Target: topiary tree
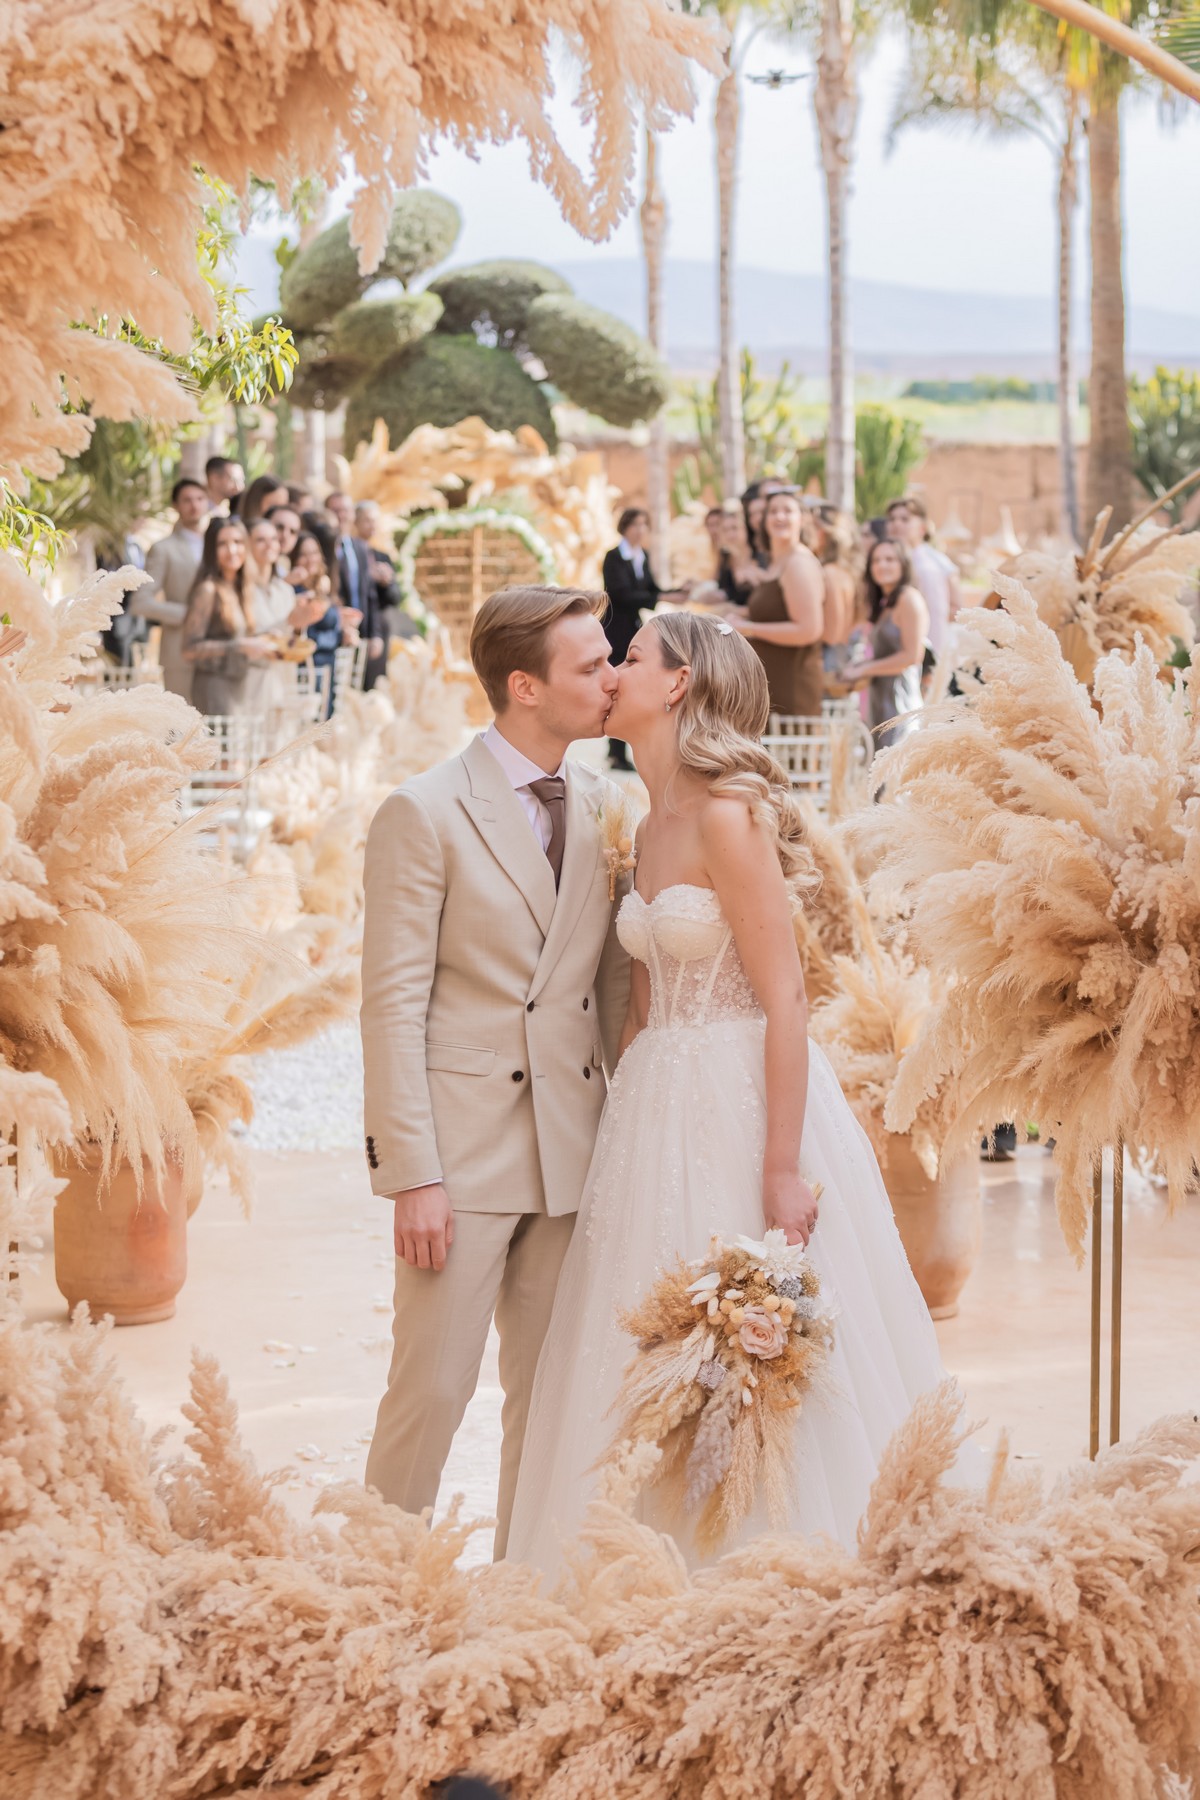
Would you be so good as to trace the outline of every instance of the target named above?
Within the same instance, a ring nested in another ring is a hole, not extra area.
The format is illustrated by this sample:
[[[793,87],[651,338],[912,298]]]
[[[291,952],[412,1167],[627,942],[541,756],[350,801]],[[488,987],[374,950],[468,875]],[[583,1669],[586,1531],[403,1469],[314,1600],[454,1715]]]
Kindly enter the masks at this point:
[[[557,442],[552,412],[545,392],[508,350],[479,344],[471,335],[447,336],[432,334],[369,373],[350,392],[344,428],[346,454],[371,435],[376,417],[386,421],[391,441],[398,444],[422,423],[448,427],[476,414],[495,430],[514,431],[522,425],[532,425],[552,448]]]
[[[561,274],[533,261],[486,261],[436,277],[430,284],[430,290],[441,298],[444,308],[438,330],[455,336],[468,332],[480,339],[510,350],[525,348],[525,325],[530,305],[547,294],[568,295],[573,291]]]
[[[629,426],[656,415],[670,394],[667,368],[647,341],[617,318],[569,294],[546,294],[529,304],[524,329],[530,351],[540,360],[549,380],[572,402],[616,425]]]
[[[369,286],[386,279],[395,279],[406,285],[451,254],[461,229],[461,217],[453,201],[429,190],[408,190],[398,197],[392,216],[382,262],[368,277],[359,272],[357,252],[350,242],[350,217],[339,219],[299,252],[281,275],[280,301],[285,320],[293,329],[306,330],[327,323],[343,308],[357,300]]]
[[[442,315],[442,303],[436,293],[426,291],[419,294],[379,300],[360,300],[344,308],[333,320],[328,335],[332,355],[356,363],[364,369],[376,367],[415,343],[436,327]]]
[[[281,310],[296,339],[299,360],[290,398],[299,407],[327,409],[349,400],[344,446],[349,454],[382,417],[395,444],[424,422],[447,427],[476,414],[497,430],[530,425],[551,445],[556,438],[545,378],[573,402],[617,425],[628,425],[657,414],[668,396],[667,371],[649,344],[613,316],[577,300],[561,275],[535,262],[493,261],[446,273],[420,293],[385,299],[363,297],[374,282],[388,278],[407,284],[452,249],[461,225],[456,207],[443,197],[427,191],[402,194],[393,214],[383,260],[371,279],[360,276],[346,218],[338,221],[295,256],[281,277]]]

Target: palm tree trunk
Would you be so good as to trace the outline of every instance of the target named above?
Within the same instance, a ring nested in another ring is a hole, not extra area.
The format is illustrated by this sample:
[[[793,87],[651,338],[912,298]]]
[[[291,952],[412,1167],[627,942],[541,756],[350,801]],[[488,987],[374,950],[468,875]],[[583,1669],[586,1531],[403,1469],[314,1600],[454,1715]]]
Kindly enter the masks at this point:
[[[646,277],[646,328],[648,341],[661,356],[664,345],[664,257],[667,211],[658,169],[658,146],[656,134],[647,128],[645,142],[645,179],[640,219]],[[647,453],[647,498],[652,530],[652,563],[661,581],[670,581],[669,526],[669,465],[667,429],[664,411],[650,420]]]
[[[718,215],[718,308],[719,354],[717,392],[722,498],[739,496],[745,485],[745,460],[739,361],[734,316],[734,231],[740,103],[739,87],[731,43],[726,55],[726,72],[718,86],[715,109]],[[722,18],[731,34],[736,17]]]
[[[1087,490],[1087,514],[1089,521],[1108,505],[1114,508],[1110,529],[1118,528],[1130,518],[1132,475],[1124,351],[1125,315],[1122,267],[1122,219],[1121,214],[1119,92],[1105,82],[1097,82],[1092,91],[1087,130],[1089,159],[1091,263],[1091,363],[1089,397],[1091,421]]]
[[[823,0],[820,49],[817,57],[814,101],[826,191],[829,406],[826,440],[825,494],[836,507],[854,511],[855,465],[854,372],[850,342],[846,218],[858,102],[853,66],[853,38],[846,0]]]
[[[1073,227],[1078,198],[1077,161],[1078,111],[1073,91],[1067,101],[1066,129],[1060,153],[1058,193],[1058,325],[1057,386],[1063,528],[1075,543],[1082,543],[1075,438],[1076,386],[1072,338],[1073,320]]]

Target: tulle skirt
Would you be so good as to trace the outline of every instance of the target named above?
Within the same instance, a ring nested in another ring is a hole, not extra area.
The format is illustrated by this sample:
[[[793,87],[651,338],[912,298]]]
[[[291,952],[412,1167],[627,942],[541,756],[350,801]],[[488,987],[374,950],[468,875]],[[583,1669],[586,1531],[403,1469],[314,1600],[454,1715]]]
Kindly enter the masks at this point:
[[[551,1324],[538,1365],[507,1554],[554,1573],[560,1564],[560,1544],[576,1532],[595,1487],[594,1466],[613,1436],[616,1420],[608,1414],[635,1346],[616,1321],[678,1257],[702,1257],[712,1237],[763,1236],[761,1180],[766,1124],[763,1020],[753,1017],[642,1031],[623,1057],[612,1085],[573,1238],[560,1277]],[[806,1399],[795,1426],[796,1496],[788,1528],[806,1535],[826,1533],[852,1547],[882,1450],[919,1395],[937,1385],[944,1375],[933,1326],[905,1255],[873,1152],[819,1046],[809,1043],[810,1071],[801,1160],[802,1174],[824,1187],[809,1255],[837,1312],[825,1395]],[[746,1522],[742,1538],[770,1529],[763,1511]]]

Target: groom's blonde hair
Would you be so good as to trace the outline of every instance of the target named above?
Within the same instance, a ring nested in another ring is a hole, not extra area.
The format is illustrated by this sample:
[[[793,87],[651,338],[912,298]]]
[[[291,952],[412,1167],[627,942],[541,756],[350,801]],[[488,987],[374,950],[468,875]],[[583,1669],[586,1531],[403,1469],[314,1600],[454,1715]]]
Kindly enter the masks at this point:
[[[508,680],[518,670],[544,680],[548,674],[551,629],[563,618],[581,613],[601,617],[607,603],[604,594],[581,589],[531,585],[507,587],[494,593],[483,603],[472,625],[469,647],[470,659],[490,704],[499,716],[509,704]]]

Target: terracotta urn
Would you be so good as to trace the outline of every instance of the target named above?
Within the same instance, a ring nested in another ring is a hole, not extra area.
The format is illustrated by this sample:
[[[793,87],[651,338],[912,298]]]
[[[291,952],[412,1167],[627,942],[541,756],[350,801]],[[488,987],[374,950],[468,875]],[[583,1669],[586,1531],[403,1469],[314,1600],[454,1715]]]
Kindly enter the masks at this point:
[[[933,1319],[949,1319],[958,1313],[958,1298],[979,1254],[982,1231],[982,1200],[978,1161],[966,1156],[932,1181],[925,1172],[906,1137],[889,1133],[883,1176],[906,1254]]]
[[[144,1185],[139,1199],[132,1165],[120,1163],[109,1186],[100,1188],[98,1156],[86,1155],[80,1159],[64,1160],[55,1172],[68,1183],[56,1199],[54,1222],[55,1273],[57,1285],[71,1308],[85,1300],[94,1318],[110,1314],[117,1325],[143,1324],[171,1318],[187,1273],[186,1227],[191,1194],[186,1190],[181,1165],[168,1161],[161,1181],[144,1164]]]

